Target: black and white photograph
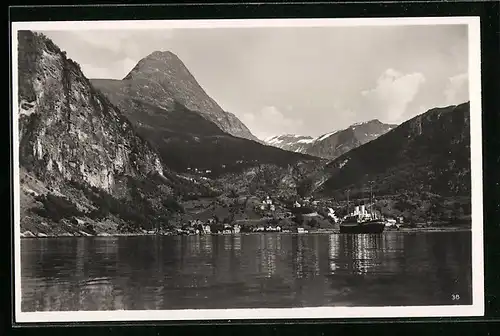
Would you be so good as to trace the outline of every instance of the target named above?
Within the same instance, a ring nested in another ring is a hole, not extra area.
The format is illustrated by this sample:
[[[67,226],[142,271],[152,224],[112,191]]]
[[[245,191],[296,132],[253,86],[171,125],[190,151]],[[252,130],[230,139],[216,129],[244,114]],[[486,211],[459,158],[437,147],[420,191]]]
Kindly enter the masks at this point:
[[[211,20],[12,22],[12,80],[14,163],[15,322],[38,322],[204,320],[483,316],[484,312],[480,50],[479,17],[426,18]]]

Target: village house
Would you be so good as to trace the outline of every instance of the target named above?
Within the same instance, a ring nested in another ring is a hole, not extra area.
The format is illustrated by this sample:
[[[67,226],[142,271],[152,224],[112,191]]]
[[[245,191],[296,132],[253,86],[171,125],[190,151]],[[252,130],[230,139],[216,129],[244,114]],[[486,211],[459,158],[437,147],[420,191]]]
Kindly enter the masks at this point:
[[[281,227],[279,226],[274,227],[272,226],[268,226],[266,229],[266,231],[271,232],[279,232],[281,231]]]
[[[241,229],[241,226],[237,224],[233,225],[233,233],[237,234],[240,233]]]
[[[386,221],[385,226],[388,227],[395,227],[397,223],[396,219],[390,218],[386,219]]]
[[[205,225],[202,226],[203,230],[202,232],[205,234],[211,234],[211,229],[210,225],[205,224]]]
[[[223,227],[222,233],[224,234],[228,234],[232,233],[232,227],[228,224],[224,224]]]
[[[276,209],[275,205],[274,205],[272,200],[268,195],[261,203],[259,207],[262,211],[266,210],[275,211]]]

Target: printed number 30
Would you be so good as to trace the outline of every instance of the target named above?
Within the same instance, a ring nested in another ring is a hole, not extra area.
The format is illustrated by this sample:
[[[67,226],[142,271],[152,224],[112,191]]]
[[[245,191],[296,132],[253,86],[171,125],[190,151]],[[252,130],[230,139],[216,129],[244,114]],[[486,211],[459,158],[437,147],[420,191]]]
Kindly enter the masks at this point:
[[[452,300],[455,300],[453,301],[458,300],[460,299],[460,295],[458,294],[452,294]]]

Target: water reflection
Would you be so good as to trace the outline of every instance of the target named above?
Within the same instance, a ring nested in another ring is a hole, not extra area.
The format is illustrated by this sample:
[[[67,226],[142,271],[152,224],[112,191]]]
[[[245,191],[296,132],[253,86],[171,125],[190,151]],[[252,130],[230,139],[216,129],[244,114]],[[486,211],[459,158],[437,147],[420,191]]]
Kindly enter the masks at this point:
[[[340,235],[334,234],[333,234],[329,236],[329,262],[330,272],[333,274],[336,270],[338,266],[337,265],[337,260],[339,257],[340,246],[339,244],[340,238],[339,240]]]
[[[158,309],[288,307],[335,305],[398,305],[471,304],[470,232],[410,234],[389,232],[382,235],[345,235],[337,234],[293,235],[279,234],[164,237],[122,237],[31,239],[22,239],[22,307],[23,311],[64,310]],[[460,294],[461,302],[450,302],[451,292]]]

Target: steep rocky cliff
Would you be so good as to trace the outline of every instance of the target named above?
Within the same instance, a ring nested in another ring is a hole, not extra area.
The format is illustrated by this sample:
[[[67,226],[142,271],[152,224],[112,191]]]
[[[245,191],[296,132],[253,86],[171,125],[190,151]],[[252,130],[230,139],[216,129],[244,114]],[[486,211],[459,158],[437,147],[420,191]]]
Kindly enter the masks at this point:
[[[213,123],[223,131],[231,135],[257,141],[259,141],[234,114],[226,112],[205,92],[181,60],[174,53],[155,51],[138,62],[136,66],[121,80],[93,79],[93,84],[108,96],[113,103],[126,113],[134,114],[134,102],[141,102],[161,108],[169,112],[176,112],[176,104],[180,104],[189,110],[199,114],[207,120]]]
[[[19,36],[19,109],[18,113],[19,119],[20,162],[25,168],[56,187],[60,180],[78,180],[112,193],[115,183],[115,175],[120,174],[134,176],[143,176],[154,171],[161,175],[163,170],[159,157],[143,139],[137,136],[128,120],[100,93],[96,90],[85,77],[76,63],[67,58],[65,54],[48,39],[28,31],[20,31]]]

